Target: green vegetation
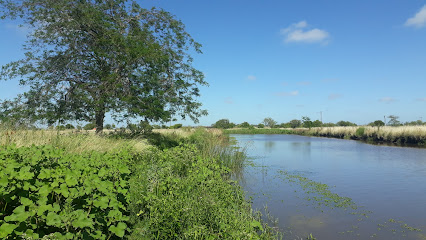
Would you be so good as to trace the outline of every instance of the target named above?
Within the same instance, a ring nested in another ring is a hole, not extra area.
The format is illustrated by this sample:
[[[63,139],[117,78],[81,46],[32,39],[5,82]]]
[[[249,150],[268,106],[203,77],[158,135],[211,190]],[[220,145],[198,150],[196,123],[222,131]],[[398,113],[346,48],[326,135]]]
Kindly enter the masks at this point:
[[[245,157],[243,150],[232,146],[229,138],[225,135],[200,129],[194,131],[183,129],[180,134],[173,132],[165,134],[153,133],[146,135],[145,146],[142,152],[128,143],[135,140],[141,140],[142,135],[136,135],[131,132],[119,132],[106,136],[68,132],[67,134],[46,130],[22,131],[0,131],[2,137],[13,132],[12,137],[6,136],[0,147],[0,239],[121,239],[274,239],[274,230],[261,222],[252,212],[251,207],[238,184],[229,177],[244,165]],[[82,138],[88,146],[97,138],[103,139],[105,143],[123,146],[102,151],[89,149],[76,152],[65,146],[81,144]],[[46,145],[41,136],[47,136],[58,140]],[[152,142],[160,147],[146,145],[146,141]],[[150,140],[162,135],[160,141]],[[28,146],[22,146],[25,141]]]
[[[185,30],[184,24],[169,13],[160,9],[144,9],[136,1],[126,0],[102,1],[90,0],[86,1],[72,0],[67,1],[47,0],[24,0],[20,1],[0,1],[0,19],[19,19],[18,23],[30,29],[24,49],[24,58],[10,63],[1,68],[0,80],[18,79],[20,84],[27,87],[29,91],[19,95],[13,100],[0,101],[0,121],[8,121],[16,125],[26,125],[42,122],[50,124],[76,120],[94,123],[97,133],[103,132],[105,113],[110,113],[114,120],[142,119],[153,121],[169,121],[175,116],[188,117],[197,122],[199,117],[206,114],[206,110],[200,110],[201,103],[196,100],[199,95],[199,86],[207,85],[203,73],[193,67],[193,59],[190,53],[201,53],[201,44],[197,43]]]
[[[277,122],[270,117],[268,117],[264,119],[262,123],[265,124],[263,125],[270,128],[274,128],[277,124]]]
[[[297,130],[285,129],[281,129],[275,128],[271,129],[259,128],[255,128],[251,129],[227,129],[223,131],[226,134],[294,134],[298,131]]]
[[[235,127],[235,124],[231,122],[227,119],[221,119],[219,120],[211,126],[214,128],[226,129]]]

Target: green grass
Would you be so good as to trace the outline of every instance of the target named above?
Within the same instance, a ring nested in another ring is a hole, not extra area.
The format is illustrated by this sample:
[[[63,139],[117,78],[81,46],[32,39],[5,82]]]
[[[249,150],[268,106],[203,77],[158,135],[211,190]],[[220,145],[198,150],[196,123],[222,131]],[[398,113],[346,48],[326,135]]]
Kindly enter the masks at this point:
[[[252,212],[251,207],[238,183],[230,179],[230,175],[243,167],[245,159],[244,150],[233,146],[229,136],[199,129],[187,134],[153,134],[131,138],[125,135],[112,135],[99,136],[68,132],[51,132],[46,130],[22,131],[1,130],[3,140],[0,144],[0,239],[81,239],[85,238],[100,239],[275,239],[276,232],[260,221],[258,216]],[[137,142],[142,142],[144,147],[138,148]]]

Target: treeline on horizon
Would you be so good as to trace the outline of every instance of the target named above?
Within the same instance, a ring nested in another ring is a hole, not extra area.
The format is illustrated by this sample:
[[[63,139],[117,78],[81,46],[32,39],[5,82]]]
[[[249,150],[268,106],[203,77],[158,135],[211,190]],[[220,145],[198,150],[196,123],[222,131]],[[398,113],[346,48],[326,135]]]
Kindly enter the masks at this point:
[[[326,127],[333,127],[337,126],[341,127],[352,126],[358,126],[357,124],[349,121],[342,120],[335,123],[330,122],[328,123],[324,123],[319,120],[312,121],[309,117],[302,117],[302,119],[294,119],[288,122],[283,123],[279,123],[270,117],[266,117],[261,123],[257,124],[251,124],[245,121],[245,122],[238,124],[232,122],[227,119],[221,119],[214,123],[211,127],[216,128],[226,129],[233,128],[278,128],[303,128]],[[385,122],[381,120],[376,120],[369,123],[368,126],[417,126],[426,125],[426,123],[420,120],[407,122],[403,123],[398,120],[400,116],[390,115],[387,117],[389,120]]]

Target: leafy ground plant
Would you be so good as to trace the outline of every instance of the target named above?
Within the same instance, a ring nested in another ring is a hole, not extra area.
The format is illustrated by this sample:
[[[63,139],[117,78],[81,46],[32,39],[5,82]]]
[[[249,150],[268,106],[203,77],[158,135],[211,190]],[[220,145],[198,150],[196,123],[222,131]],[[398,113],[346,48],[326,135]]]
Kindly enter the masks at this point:
[[[132,156],[124,150],[119,153],[108,153],[104,154],[95,152],[79,155],[66,153],[62,150],[50,146],[30,147],[17,148],[13,145],[0,147],[0,239],[35,238],[49,236],[55,239],[74,239],[89,238],[93,239],[120,238],[129,230],[126,223],[130,214],[127,210],[130,172],[126,162],[131,161]]]

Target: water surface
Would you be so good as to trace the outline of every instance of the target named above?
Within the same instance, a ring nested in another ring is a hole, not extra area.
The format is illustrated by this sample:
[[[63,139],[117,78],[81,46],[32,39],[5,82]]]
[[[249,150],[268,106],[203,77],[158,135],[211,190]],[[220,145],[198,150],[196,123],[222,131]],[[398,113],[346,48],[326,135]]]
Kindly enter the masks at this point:
[[[370,145],[358,141],[290,135],[231,135],[236,138],[241,146],[247,146],[248,154],[253,160],[254,166],[247,166],[240,183],[252,198],[254,208],[263,211],[265,219],[283,231],[287,239],[305,239],[311,233],[318,239],[426,239],[426,149]],[[291,174],[304,176],[313,181],[327,184],[332,192],[344,197],[350,197],[359,208],[355,210],[319,205],[311,198],[316,194],[307,192],[296,183],[289,182],[280,170]]]

